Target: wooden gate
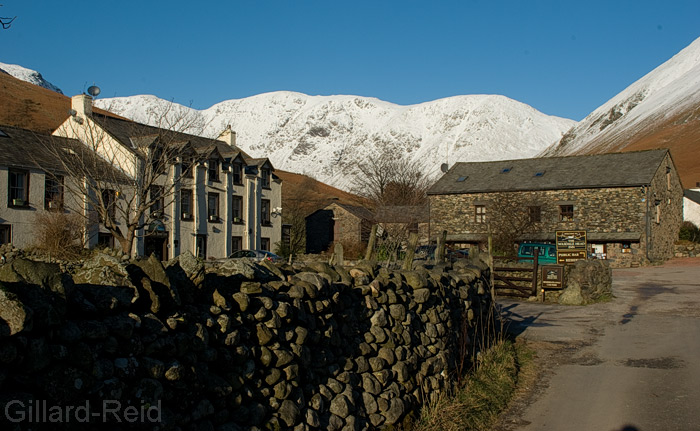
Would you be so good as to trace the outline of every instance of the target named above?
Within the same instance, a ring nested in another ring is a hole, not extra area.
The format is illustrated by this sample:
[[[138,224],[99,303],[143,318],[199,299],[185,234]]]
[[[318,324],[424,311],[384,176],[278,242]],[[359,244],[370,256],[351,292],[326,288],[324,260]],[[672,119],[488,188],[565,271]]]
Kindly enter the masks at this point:
[[[493,270],[494,282],[494,288],[497,296],[502,296],[521,297],[526,298],[532,296],[537,296],[538,258],[538,249],[534,248],[534,258],[516,258],[500,257],[494,256]],[[510,265],[503,261],[531,262],[531,266],[520,266]],[[509,275],[514,273],[519,273],[515,275]]]

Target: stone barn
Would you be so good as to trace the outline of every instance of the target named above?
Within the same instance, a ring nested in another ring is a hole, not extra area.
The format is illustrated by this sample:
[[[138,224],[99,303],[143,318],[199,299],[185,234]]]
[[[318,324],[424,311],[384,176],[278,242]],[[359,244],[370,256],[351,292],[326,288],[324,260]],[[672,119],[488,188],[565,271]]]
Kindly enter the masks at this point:
[[[431,239],[446,230],[448,243],[485,245],[489,231],[496,232],[503,226],[492,225],[495,220],[503,220],[502,208],[509,207],[513,214],[510,219],[519,223],[520,228],[514,242],[530,241],[553,242],[557,230],[586,230],[589,257],[610,260],[612,265],[619,267],[634,266],[654,261],[662,261],[672,257],[682,218],[683,189],[669,150],[661,150],[486,162],[457,162],[429,191]]]
[[[336,202],[314,212],[306,217],[306,253],[320,253],[329,249],[334,242],[340,242],[346,245],[364,244],[368,241],[374,218],[371,211],[363,207],[344,204]]]

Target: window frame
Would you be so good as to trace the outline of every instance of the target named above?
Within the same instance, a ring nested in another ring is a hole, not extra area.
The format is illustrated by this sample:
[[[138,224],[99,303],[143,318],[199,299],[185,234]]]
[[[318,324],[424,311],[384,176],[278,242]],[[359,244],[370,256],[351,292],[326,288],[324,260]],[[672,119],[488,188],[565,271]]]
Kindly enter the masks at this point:
[[[474,222],[482,224],[487,222],[486,218],[487,214],[486,205],[474,205]]]
[[[159,185],[151,185],[149,188],[149,198],[152,203],[149,209],[152,213],[157,212],[164,213],[164,187]]]
[[[232,194],[232,220],[234,224],[243,224],[243,196]]]
[[[269,237],[261,237],[260,248],[260,250],[266,251],[270,251],[271,242]]]
[[[193,220],[193,190],[189,188],[180,188],[180,219],[185,221],[189,221]],[[183,210],[186,206],[188,211]],[[183,195],[187,195],[187,197]],[[187,217],[185,216],[187,213]]]
[[[559,205],[559,222],[574,222],[574,217],[575,209],[573,204],[565,204],[563,205]],[[570,211],[567,209],[570,208]]]
[[[270,189],[271,187],[271,169],[266,167],[264,167],[260,169],[261,182],[261,187],[264,189]]]
[[[542,207],[539,205],[530,205],[532,206],[528,206],[528,215],[530,223],[538,223],[542,221]]]
[[[8,171],[8,207],[15,208],[26,208],[30,206],[29,200],[30,174],[29,170],[9,168]],[[13,184],[21,175],[24,184],[20,186]],[[15,204],[15,200],[21,200],[23,204]],[[16,193],[17,189],[21,191],[21,198]]]
[[[271,219],[271,201],[268,199],[261,199],[260,216],[260,222],[262,226],[272,226]]]
[[[210,222],[220,222],[220,212],[219,208],[220,202],[219,193],[211,192],[207,192],[207,220]],[[212,203],[212,198],[214,200]],[[214,203],[214,205],[211,204]]]
[[[44,196],[44,209],[48,211],[62,211],[64,207],[64,177],[59,175],[51,176],[53,175],[45,175]],[[52,203],[57,203],[52,206]]]
[[[219,174],[220,168],[220,164],[218,159],[209,159],[207,166],[207,178],[209,182],[220,182],[220,178]]]
[[[102,201],[109,217],[113,220],[115,224],[119,224],[116,218],[116,203],[117,199],[116,190],[112,189],[102,189],[100,193],[101,193],[102,197]],[[100,222],[104,223],[104,220],[100,220]]]
[[[239,162],[233,162],[232,165],[232,180],[234,185],[243,185],[243,165]]]

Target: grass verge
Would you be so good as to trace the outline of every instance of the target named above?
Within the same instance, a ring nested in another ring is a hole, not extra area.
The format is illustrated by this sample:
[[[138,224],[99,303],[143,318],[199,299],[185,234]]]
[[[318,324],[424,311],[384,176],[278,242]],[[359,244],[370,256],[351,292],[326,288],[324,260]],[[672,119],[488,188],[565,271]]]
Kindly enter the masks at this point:
[[[470,430],[487,431],[494,425],[500,413],[505,410],[515,393],[518,382],[520,370],[532,363],[535,353],[524,345],[516,344],[504,338],[489,349],[480,353],[475,369],[467,378],[464,384],[452,394],[441,399],[436,403],[424,407],[421,412],[421,416],[412,428],[413,431],[432,431],[436,430],[455,431]]]

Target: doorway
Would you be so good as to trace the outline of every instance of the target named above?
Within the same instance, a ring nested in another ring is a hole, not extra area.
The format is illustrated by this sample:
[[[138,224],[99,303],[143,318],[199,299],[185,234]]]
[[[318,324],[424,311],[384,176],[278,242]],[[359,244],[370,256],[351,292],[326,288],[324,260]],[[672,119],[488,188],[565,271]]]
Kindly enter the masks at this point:
[[[153,254],[160,260],[163,261],[168,260],[168,252],[167,248],[168,240],[168,232],[153,234],[145,237],[144,246],[144,255],[147,257]]]

